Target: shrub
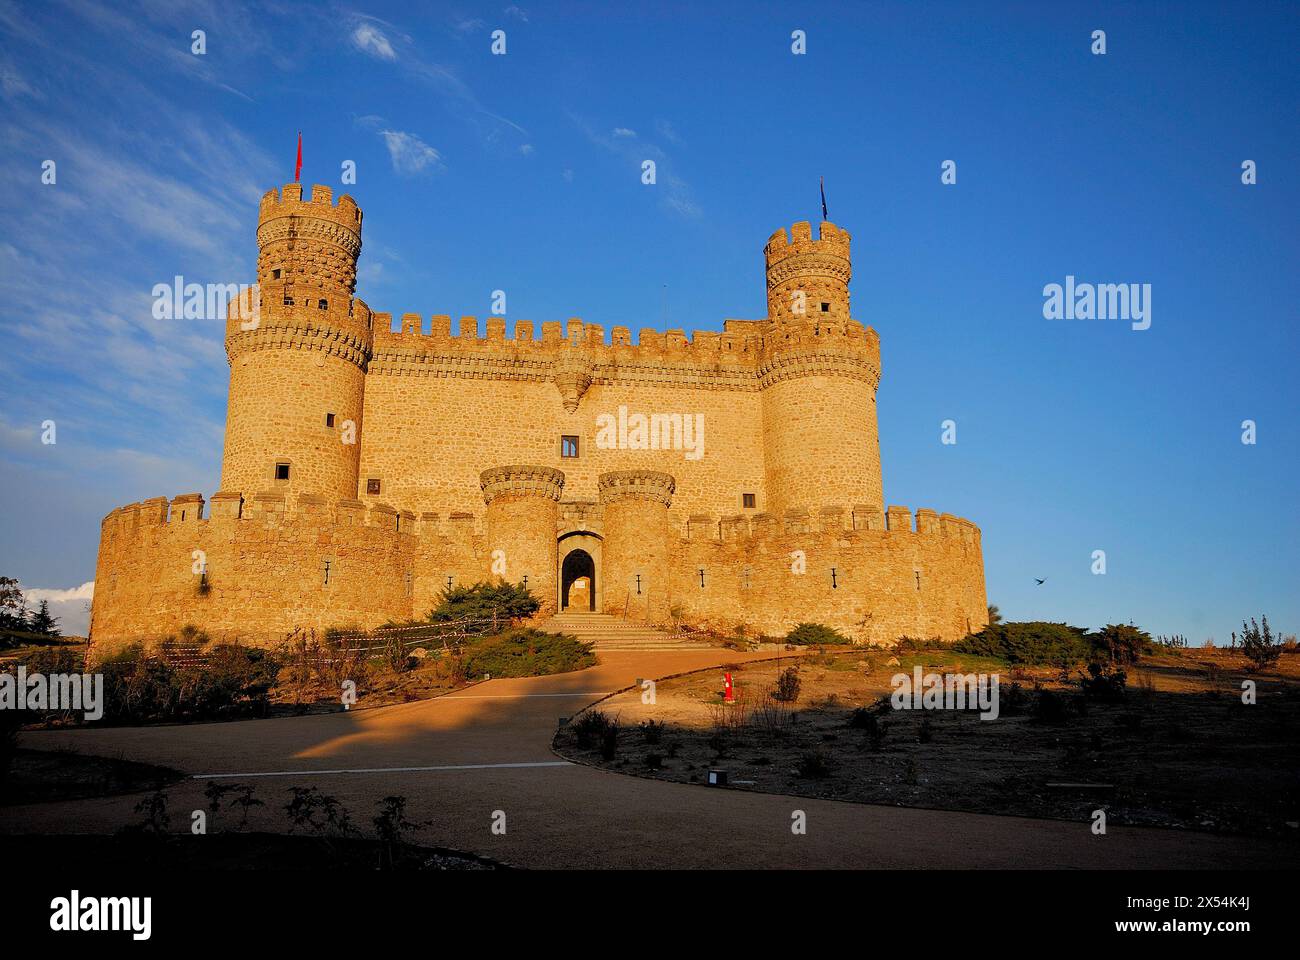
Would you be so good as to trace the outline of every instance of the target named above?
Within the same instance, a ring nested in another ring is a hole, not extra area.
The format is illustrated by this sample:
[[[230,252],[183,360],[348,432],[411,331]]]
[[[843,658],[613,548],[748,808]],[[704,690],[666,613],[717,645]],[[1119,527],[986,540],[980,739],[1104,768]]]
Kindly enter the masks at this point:
[[[870,708],[862,707],[855,709],[850,716],[848,723],[851,728],[864,730],[867,742],[872,752],[878,752],[881,748],[889,726],[888,721],[882,720],[876,712]]]
[[[585,643],[570,635],[546,633],[530,628],[514,628],[500,635],[476,641],[465,649],[464,670],[469,678],[479,678],[486,674],[496,677],[522,677],[547,675],[575,671],[594,665],[596,659],[590,643]]]
[[[639,728],[644,742],[649,745],[656,745],[661,742],[664,726],[662,722],[652,720],[648,720],[639,724]]]
[[[506,624],[513,619],[530,617],[540,608],[540,601],[523,585],[501,581],[494,583],[480,582],[469,587],[455,586],[442,591],[438,606],[430,612],[428,619],[436,623],[466,619],[491,622],[500,621]],[[490,625],[484,624],[482,632],[490,632]]]
[[[34,673],[40,673],[44,675],[79,673],[83,670],[83,657],[78,653],[67,648],[50,647],[32,651],[25,659],[25,665],[29,676]]]
[[[270,702],[269,691],[275,682],[279,666],[276,658],[265,650],[218,643],[208,652],[206,665],[174,666],[163,656],[148,656],[139,643],[123,647],[100,662],[97,669],[104,677],[104,715],[111,722],[149,722],[223,718],[234,716],[265,716]],[[175,637],[163,643],[164,651],[175,646]]]
[[[17,751],[17,736],[22,725],[36,718],[30,712],[11,709],[0,709],[0,797],[3,796],[14,757]]]
[[[1123,700],[1127,679],[1125,671],[1117,667],[1109,669],[1096,661],[1087,665],[1088,675],[1080,678],[1079,684],[1085,698],[1106,701]]]
[[[797,761],[796,770],[798,777],[805,779],[821,779],[831,776],[835,766],[834,761],[820,751],[810,751],[802,754]]]
[[[1151,648],[1152,642],[1149,634],[1129,625],[1117,625],[1111,624],[1094,633],[1088,634],[1088,639],[1093,649],[1094,656],[1119,664],[1130,664],[1137,663],[1141,655]]]
[[[1065,723],[1069,717],[1067,705],[1065,699],[1054,691],[1047,689],[1039,689],[1034,708],[1034,715],[1037,720],[1047,723]]]
[[[818,623],[800,623],[785,636],[785,643],[792,645],[818,646],[825,645],[847,645],[851,643],[851,639],[831,627]]]
[[[773,699],[783,703],[792,703],[798,699],[801,686],[801,681],[797,667],[788,667],[778,677],[772,695]]]
[[[599,710],[591,710],[584,713],[575,721],[571,725],[578,747],[582,749],[590,749],[601,743],[605,730],[612,725],[617,728],[616,722]]]
[[[599,745],[601,757],[607,761],[613,760],[617,752],[619,728],[618,720],[613,718],[600,733]]]
[[[774,736],[783,735],[790,722],[790,716],[789,709],[781,702],[774,698],[774,690],[768,689],[751,712],[751,721],[755,728],[763,733]]]
[[[1011,622],[991,624],[978,633],[972,634],[956,642],[953,647],[954,652],[1003,659],[1011,663],[1044,664],[1072,663],[1085,659],[1091,650],[1084,629],[1062,623],[1042,622]]]
[[[1271,666],[1279,657],[1282,651],[1281,637],[1272,634],[1266,615],[1262,619],[1262,626],[1252,618],[1249,626],[1243,621],[1240,639],[1244,655],[1251,661],[1253,669],[1258,670]],[[1234,647],[1238,636],[1234,632]]]

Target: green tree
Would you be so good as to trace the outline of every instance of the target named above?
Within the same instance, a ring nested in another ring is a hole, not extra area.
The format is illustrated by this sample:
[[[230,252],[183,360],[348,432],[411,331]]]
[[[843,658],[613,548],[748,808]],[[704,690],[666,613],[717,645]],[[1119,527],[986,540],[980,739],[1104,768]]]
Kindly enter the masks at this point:
[[[1003,618],[997,605],[988,605],[987,611],[988,613],[988,621],[989,625],[995,625],[1003,622]]]
[[[1141,655],[1150,648],[1151,638],[1149,634],[1131,625],[1121,625],[1109,624],[1100,631],[1087,635],[1096,656],[1117,664],[1136,663]]]
[[[17,580],[9,577],[0,577],[0,628],[19,630],[27,629],[27,615],[24,597]]]
[[[1281,654],[1281,636],[1272,634],[1266,615],[1262,619],[1262,626],[1252,618],[1248,627],[1244,620],[1240,637],[1243,652],[1252,664],[1254,669],[1263,669],[1273,664]],[[1233,633],[1233,645],[1236,646],[1237,634]]]
[[[30,618],[29,629],[33,632],[52,637],[57,637],[61,635],[58,625],[58,619],[50,614],[48,600],[41,599],[37,612]]]

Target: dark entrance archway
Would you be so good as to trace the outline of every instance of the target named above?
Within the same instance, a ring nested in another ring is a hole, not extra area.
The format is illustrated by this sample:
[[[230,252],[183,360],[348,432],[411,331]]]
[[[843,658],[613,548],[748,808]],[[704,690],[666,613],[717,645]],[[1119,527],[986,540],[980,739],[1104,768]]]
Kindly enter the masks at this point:
[[[565,555],[562,566],[561,577],[561,586],[562,608],[567,609],[586,609],[592,611],[596,610],[595,562],[591,555],[583,549],[575,549]]]

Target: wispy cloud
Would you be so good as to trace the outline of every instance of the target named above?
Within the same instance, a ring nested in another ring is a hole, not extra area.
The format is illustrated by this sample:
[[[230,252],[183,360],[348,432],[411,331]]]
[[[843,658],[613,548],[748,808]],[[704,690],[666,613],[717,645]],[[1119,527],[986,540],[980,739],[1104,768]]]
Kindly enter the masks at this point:
[[[503,129],[521,137],[527,137],[529,132],[516,122],[485,107],[473,90],[452,67],[421,54],[411,38],[387,23],[361,14],[354,14],[347,23],[349,43],[367,56],[389,62],[437,92],[447,106],[474,123],[488,126],[482,132],[484,140],[491,143],[499,137]]]
[[[397,54],[388,38],[378,25],[377,21],[367,19],[356,24],[351,34],[351,39],[354,46],[363,52],[383,60],[392,61],[397,60]]]
[[[381,130],[379,135],[384,139],[394,169],[398,174],[411,175],[420,173],[430,168],[440,167],[440,153],[416,135],[408,132],[388,130]]]
[[[503,10],[503,15],[509,18],[513,18],[523,22],[529,22],[528,12],[517,5],[511,5]]]
[[[703,213],[695,201],[689,184],[676,170],[676,161],[659,145],[642,137],[635,129],[624,126],[615,126],[608,135],[603,134],[593,123],[571,112],[570,117],[589,141],[637,168],[646,160],[654,161],[656,168],[656,186],[660,188],[660,203],[663,208],[679,216],[690,219],[699,218]],[[667,121],[660,120],[655,123],[656,131],[674,143],[675,131]]]

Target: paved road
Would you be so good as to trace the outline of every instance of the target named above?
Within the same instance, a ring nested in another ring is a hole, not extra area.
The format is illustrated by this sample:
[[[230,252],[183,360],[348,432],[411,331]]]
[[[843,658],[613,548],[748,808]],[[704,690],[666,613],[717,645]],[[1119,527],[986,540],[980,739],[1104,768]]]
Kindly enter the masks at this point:
[[[1050,867],[1084,868],[1277,867],[1295,859],[1294,844],[1283,850],[1265,841],[1153,829],[1112,827],[1106,837],[1093,837],[1087,824],[874,806],[757,794],[651,781],[562,762],[549,750],[557,719],[640,677],[658,677],[748,657],[720,651],[603,653],[598,667],[553,677],[490,681],[441,699],[328,715],[230,723],[26,733],[21,745],[52,750],[65,745],[84,753],[161,763],[198,777],[223,774],[223,782],[251,782],[268,806],[254,809],[250,829],[287,830],[282,804],[291,785],[316,785],[344,802],[357,822],[368,827],[377,800],[392,794],[407,796],[410,816],[434,821],[420,841],[472,852],[526,867],[707,868],[835,867],[839,868]],[[138,818],[131,812],[137,796],[0,808],[0,833],[109,833]],[[189,811],[205,807],[203,779],[190,779],[168,790],[174,829],[187,829]],[[798,808],[807,814],[807,835],[791,834],[791,813]],[[493,813],[505,812],[506,835],[492,834]]]

